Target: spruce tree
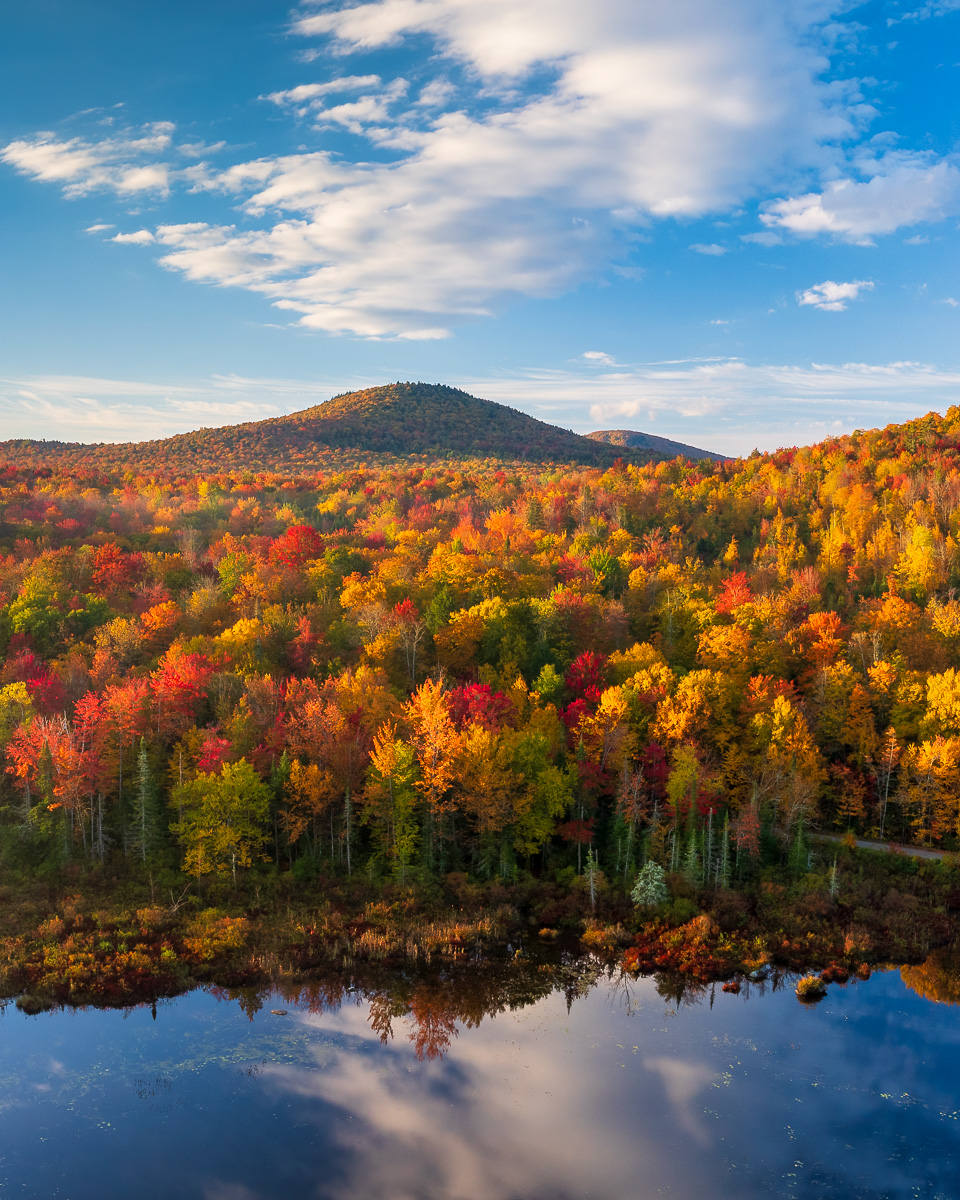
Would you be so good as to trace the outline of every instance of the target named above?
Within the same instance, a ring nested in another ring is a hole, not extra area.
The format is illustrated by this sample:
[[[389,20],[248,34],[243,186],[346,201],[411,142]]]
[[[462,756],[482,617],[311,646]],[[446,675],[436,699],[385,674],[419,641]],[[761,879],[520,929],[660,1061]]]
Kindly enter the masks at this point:
[[[145,739],[141,737],[137,761],[136,778],[136,787],[134,801],[134,818],[131,830],[130,847],[141,861],[145,863],[156,848],[158,839],[158,823],[153,782]]]
[[[698,850],[696,833],[691,833],[684,861],[683,873],[691,884],[697,885],[701,879],[701,861]]]
[[[729,837],[730,825],[729,814],[727,812],[721,836],[721,845],[718,872],[718,881],[720,888],[729,889],[731,878],[731,869],[729,847]]]

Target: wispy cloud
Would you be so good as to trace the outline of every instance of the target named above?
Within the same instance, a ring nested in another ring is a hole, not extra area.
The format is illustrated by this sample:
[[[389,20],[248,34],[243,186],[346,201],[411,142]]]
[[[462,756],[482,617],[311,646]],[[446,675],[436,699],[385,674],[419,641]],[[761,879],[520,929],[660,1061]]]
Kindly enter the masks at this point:
[[[724,256],[728,251],[728,247],[714,243],[710,244],[696,243],[689,246],[689,249],[699,254],[709,256]]]
[[[911,419],[933,409],[944,410],[954,403],[960,382],[960,371],[917,362],[786,365],[748,363],[738,359],[716,359],[690,362],[640,364],[585,378],[581,372],[531,371],[510,379],[460,378],[456,384],[479,395],[518,407],[542,419],[582,431],[601,428],[625,427],[658,434],[715,451],[733,454],[807,443],[857,428],[868,428]]]
[[[353,75],[335,78],[324,83],[315,83],[300,85],[290,89],[274,92],[260,98],[281,106],[295,106],[308,105],[329,94],[335,93],[380,87],[381,77],[375,74]]]
[[[928,0],[918,8],[899,15],[888,17],[887,22],[888,27],[903,22],[915,22],[927,20],[936,17],[943,16],[960,11],[960,0]]]
[[[583,355],[580,367],[531,369],[509,377],[462,376],[450,382],[478,396],[509,404],[544,420],[583,432],[598,428],[631,427],[729,454],[810,442],[840,432],[905,420],[953,404],[960,384],[960,368],[951,370],[916,362],[785,365],[750,363],[732,357],[625,365]],[[196,428],[254,420],[300,410],[346,390],[387,382],[382,377],[364,376],[337,380],[260,378],[226,375],[172,383],[53,375],[0,380],[0,414],[7,437],[51,437],[79,441],[123,441],[152,439]]]
[[[51,133],[38,133],[32,138],[15,140],[0,150],[0,159],[19,171],[41,181],[60,184],[66,197],[74,197],[101,190],[111,190],[123,197],[150,191],[165,194],[169,189],[170,169],[165,163],[153,161],[157,155],[170,151],[174,126],[168,122],[157,122],[130,136],[108,138],[93,142],[78,137],[64,140]]]
[[[308,407],[342,390],[344,385],[305,380],[253,379],[233,375],[212,377],[187,383],[173,383],[61,375],[0,379],[0,409],[5,437],[48,438],[86,442],[122,442],[148,440],[200,428],[258,420]]]

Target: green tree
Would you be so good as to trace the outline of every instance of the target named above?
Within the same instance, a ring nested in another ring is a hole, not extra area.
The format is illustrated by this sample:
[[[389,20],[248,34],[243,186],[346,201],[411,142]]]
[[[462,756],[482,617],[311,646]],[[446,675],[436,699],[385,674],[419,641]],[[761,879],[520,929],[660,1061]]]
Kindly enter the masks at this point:
[[[156,807],[155,791],[145,739],[141,737],[137,762],[133,822],[131,833],[131,848],[144,863],[157,847],[159,822]]]
[[[270,791],[245,758],[235,763],[224,763],[219,774],[200,774],[193,780],[177,786],[170,803],[181,808],[182,818],[171,827],[184,849],[184,869],[198,878],[210,873],[225,874],[229,869],[236,883],[237,866],[249,867],[266,842],[265,826],[270,812]]]
[[[666,882],[666,874],[663,868],[655,862],[649,860],[639,872],[634,886],[630,894],[634,904],[639,907],[655,906],[665,902],[669,898],[669,894]]]

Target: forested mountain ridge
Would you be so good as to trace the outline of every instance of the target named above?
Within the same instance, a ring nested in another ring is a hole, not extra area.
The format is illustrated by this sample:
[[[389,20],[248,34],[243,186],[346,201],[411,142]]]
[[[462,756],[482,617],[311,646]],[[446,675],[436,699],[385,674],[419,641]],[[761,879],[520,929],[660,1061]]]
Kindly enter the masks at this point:
[[[125,469],[213,472],[225,469],[275,470],[331,468],[357,461],[388,463],[413,455],[435,460],[496,460],[504,462],[557,462],[605,468],[619,457],[638,464],[676,455],[656,447],[634,448],[610,447],[497,403],[477,398],[453,387],[415,383],[397,383],[340,395],[313,407],[288,415],[230,426],[201,429],[167,438],[137,443],[85,445],[74,443],[23,441],[0,443],[0,460],[62,466],[95,464],[103,470]]]
[[[596,431],[586,434],[588,438],[621,448],[648,450],[669,458],[680,456],[695,461],[706,459],[721,460],[732,457],[705,450],[656,435],[629,430],[619,429]]]

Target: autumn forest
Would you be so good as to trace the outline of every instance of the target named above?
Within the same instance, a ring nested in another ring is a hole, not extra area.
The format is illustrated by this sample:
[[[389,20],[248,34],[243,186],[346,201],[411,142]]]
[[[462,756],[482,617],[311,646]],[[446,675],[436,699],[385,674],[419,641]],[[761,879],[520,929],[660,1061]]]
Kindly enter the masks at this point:
[[[460,869],[484,879],[529,870],[599,871],[629,883],[645,860],[711,883],[750,873],[765,836],[800,837],[815,829],[954,849],[960,821],[960,488],[957,455],[960,411],[741,461],[614,463],[607,469],[476,460],[444,465],[345,465],[299,473],[241,471],[199,475],[5,464],[0,485],[3,793],[3,854],[9,863],[47,872],[74,863],[174,861],[188,877],[231,876],[267,863],[305,877],[324,871],[405,879]]]

